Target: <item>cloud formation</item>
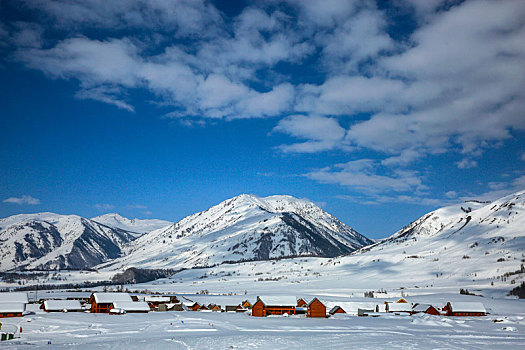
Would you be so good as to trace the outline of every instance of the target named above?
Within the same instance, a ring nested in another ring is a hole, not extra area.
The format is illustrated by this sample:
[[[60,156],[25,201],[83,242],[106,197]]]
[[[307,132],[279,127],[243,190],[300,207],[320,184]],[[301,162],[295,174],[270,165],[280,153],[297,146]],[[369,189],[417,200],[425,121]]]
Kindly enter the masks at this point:
[[[40,16],[33,22],[19,21],[0,26],[0,37],[7,37],[12,49],[11,58],[56,79],[66,79],[78,82],[77,98],[96,100],[133,113],[136,107],[128,98],[131,91],[145,91],[158,104],[169,110],[164,117],[178,119],[184,125],[203,125],[210,119],[226,121],[249,118],[277,118],[272,133],[288,134],[290,141],[276,148],[283,153],[314,153],[335,150],[351,154],[361,150],[375,153],[375,158],[334,164],[305,175],[318,182],[338,184],[369,195],[382,190],[397,193],[398,201],[407,201],[402,192],[422,191],[424,179],[413,167],[414,163],[437,154],[458,153],[461,158],[455,166],[466,171],[477,166],[485,150],[511,138],[514,132],[525,130],[525,6],[521,0],[495,1],[404,0],[380,7],[370,1],[302,0],[255,2],[231,18],[210,2],[195,0],[142,0],[73,2],[66,0],[24,0],[25,5]],[[402,33],[388,15],[394,12],[411,16],[413,28]]]
[[[3,200],[4,203],[10,203],[20,205],[37,205],[41,203],[40,200],[29,195],[23,195],[20,197],[11,197]]]

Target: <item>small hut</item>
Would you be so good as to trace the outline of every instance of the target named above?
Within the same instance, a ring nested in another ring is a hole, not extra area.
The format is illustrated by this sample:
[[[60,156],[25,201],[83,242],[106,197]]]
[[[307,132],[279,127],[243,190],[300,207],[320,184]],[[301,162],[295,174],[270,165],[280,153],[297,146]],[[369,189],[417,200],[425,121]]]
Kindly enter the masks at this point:
[[[344,309],[338,305],[335,306],[330,309],[329,314],[331,315],[340,314],[344,314],[346,313]]]
[[[413,308],[412,311],[413,314],[422,313],[424,313],[432,315],[439,316],[440,314],[438,310],[436,308],[429,304],[422,304],[416,303]]]

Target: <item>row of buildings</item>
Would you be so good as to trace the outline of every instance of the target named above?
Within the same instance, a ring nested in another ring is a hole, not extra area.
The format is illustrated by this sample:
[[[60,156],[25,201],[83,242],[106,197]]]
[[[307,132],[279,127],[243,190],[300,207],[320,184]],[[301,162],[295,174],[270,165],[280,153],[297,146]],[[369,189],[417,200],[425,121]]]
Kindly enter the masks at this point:
[[[308,317],[328,317],[338,314],[356,314],[360,316],[377,316],[382,313],[405,314],[427,313],[432,315],[455,316],[484,316],[487,312],[483,304],[478,302],[449,302],[442,309],[429,304],[415,303],[409,303],[406,299],[402,298],[395,302],[386,302],[382,304],[367,302],[325,302],[316,297],[309,301],[291,296],[258,296],[253,304],[246,300],[237,305],[231,305],[203,304],[186,299],[183,303],[177,296],[159,296],[155,295],[145,296],[140,301],[138,296],[127,293],[95,292],[88,298],[71,298],[67,300],[43,300],[39,309],[49,312],[82,312],[119,314],[124,313],[146,313],[152,311],[205,311],[228,312],[247,312],[256,317],[264,317],[272,315],[304,315]],[[0,317],[22,317],[28,303],[28,298],[26,292],[14,292],[10,293],[0,293]]]
[[[377,304],[366,302],[343,302],[339,303],[329,302],[324,302],[315,297],[308,303],[302,298],[288,297],[258,296],[256,301],[253,306],[251,312],[252,316],[261,317],[272,315],[287,315],[306,314],[307,317],[328,317],[336,314],[353,313],[359,316],[378,316],[382,312],[387,313],[411,315],[418,313],[424,313],[439,316],[485,316],[487,312],[483,304],[479,302],[449,302],[441,309],[429,304],[417,303],[409,303],[406,299],[402,298],[395,302],[386,302],[383,304]]]

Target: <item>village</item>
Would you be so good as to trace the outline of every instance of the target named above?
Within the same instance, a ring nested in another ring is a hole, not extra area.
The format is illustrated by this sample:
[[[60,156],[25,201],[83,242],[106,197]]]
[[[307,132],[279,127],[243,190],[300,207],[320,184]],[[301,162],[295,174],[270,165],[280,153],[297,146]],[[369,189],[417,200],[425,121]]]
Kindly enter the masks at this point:
[[[402,297],[394,301],[374,302],[352,301],[331,302],[315,297],[310,300],[301,297],[289,296],[257,296],[255,300],[242,300],[238,304],[222,305],[193,301],[189,297],[180,295],[141,295],[123,292],[93,292],[89,296],[85,293],[61,299],[41,299],[30,302],[26,292],[2,292],[0,296],[0,318],[22,318],[36,313],[34,311],[48,313],[85,313],[118,315],[157,312],[213,312],[242,313],[248,316],[257,317],[286,317],[329,318],[344,314],[361,317],[380,317],[384,315],[396,315],[403,316],[419,314],[426,314],[436,316],[455,316],[459,317],[470,316],[486,316],[488,312],[482,302],[450,302],[439,306],[421,303]],[[11,340],[22,335],[22,326],[0,328],[1,336],[1,341]]]

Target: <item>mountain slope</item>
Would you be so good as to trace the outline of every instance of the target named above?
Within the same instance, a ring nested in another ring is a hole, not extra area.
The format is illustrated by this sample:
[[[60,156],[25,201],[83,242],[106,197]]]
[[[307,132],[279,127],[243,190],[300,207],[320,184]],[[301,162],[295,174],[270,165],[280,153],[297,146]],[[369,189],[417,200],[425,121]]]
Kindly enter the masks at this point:
[[[163,220],[155,219],[145,219],[143,220],[135,218],[136,219],[129,219],[115,213],[106,214],[91,218],[91,220],[113,228],[116,228],[132,232],[141,233],[141,234],[162,228],[173,224],[173,222]]]
[[[305,256],[316,256],[333,257],[351,252],[373,242],[355,231],[307,200],[301,200],[288,196],[275,196],[260,198],[250,195],[242,195],[225,201],[207,210],[190,216],[173,225],[145,234],[132,243],[125,257],[101,266],[118,269],[132,266],[150,268],[176,268],[200,266],[207,266],[229,262],[252,260],[265,260],[284,257]]]
[[[123,246],[137,237],[135,233],[109,227],[75,215],[62,215],[50,213],[40,213],[36,214],[24,214],[12,216],[5,219],[0,219],[0,270],[4,271],[15,269],[86,269],[105,261],[119,257]]]

